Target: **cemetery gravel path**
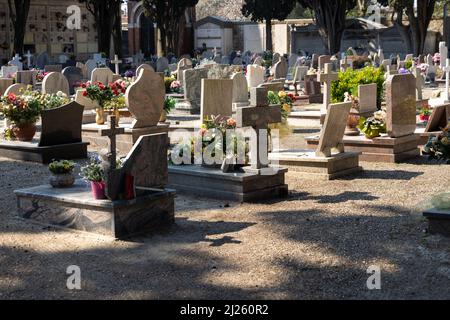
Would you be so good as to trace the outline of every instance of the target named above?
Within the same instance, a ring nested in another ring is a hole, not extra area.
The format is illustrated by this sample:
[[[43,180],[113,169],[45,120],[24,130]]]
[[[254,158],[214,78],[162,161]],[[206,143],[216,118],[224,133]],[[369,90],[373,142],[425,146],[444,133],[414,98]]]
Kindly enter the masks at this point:
[[[448,166],[430,164],[425,161],[400,165],[362,163],[365,172],[350,179],[327,182],[304,179],[291,173],[287,176],[291,192],[286,201],[269,201],[259,204],[241,204],[178,196],[176,203],[176,225],[172,228],[147,237],[136,238],[131,241],[114,241],[92,235],[46,228],[16,219],[14,189],[45,183],[48,175],[44,166],[0,158],[0,299],[316,299],[450,299],[450,240],[427,234],[425,221],[420,214],[432,194],[449,190],[450,171]],[[82,291],[69,291],[66,287],[66,268],[70,265],[79,265],[82,273]],[[369,291],[366,286],[367,270],[372,264],[381,267],[382,290]],[[291,142],[299,137],[290,137]]]

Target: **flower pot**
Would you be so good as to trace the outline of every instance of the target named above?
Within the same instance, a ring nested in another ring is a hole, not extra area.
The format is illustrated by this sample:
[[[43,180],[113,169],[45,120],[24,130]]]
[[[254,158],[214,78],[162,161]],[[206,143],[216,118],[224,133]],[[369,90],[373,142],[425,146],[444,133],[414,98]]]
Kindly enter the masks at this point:
[[[70,187],[74,184],[75,180],[74,174],[70,173],[66,173],[68,174],[52,174],[50,177],[50,183],[53,188],[65,188]]]
[[[116,108],[113,110],[113,114],[116,118],[116,127],[119,127],[119,123],[121,115],[119,110],[120,109]]]
[[[359,123],[360,117],[359,113],[353,112],[351,112],[348,117],[347,120],[347,124],[345,132],[345,135],[350,136],[358,136],[360,133],[358,129],[357,130],[357,126]]]
[[[420,121],[426,122],[424,121],[429,121],[430,115],[420,115],[419,117]]]
[[[91,181],[91,188],[94,198],[95,199],[97,200],[106,199],[105,190],[106,190],[106,186],[104,182],[95,182]]]
[[[98,108],[96,108],[96,116],[95,121],[96,119],[96,124],[101,125],[103,125],[105,122],[104,111],[102,107]]]
[[[29,141],[33,140],[34,135],[35,136],[37,128],[36,129],[36,125],[33,121],[33,123],[23,124],[19,125],[13,124],[12,129],[12,131],[15,137],[20,141]]]

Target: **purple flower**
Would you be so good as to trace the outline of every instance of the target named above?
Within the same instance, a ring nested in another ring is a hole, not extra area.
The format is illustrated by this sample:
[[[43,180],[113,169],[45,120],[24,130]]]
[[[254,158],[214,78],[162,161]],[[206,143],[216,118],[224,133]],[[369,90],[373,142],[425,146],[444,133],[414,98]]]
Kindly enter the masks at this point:
[[[401,68],[398,70],[399,74],[409,74],[410,73],[407,69],[403,68]]]
[[[129,70],[125,72],[125,77],[130,78],[134,77],[135,76],[135,72],[133,70]]]

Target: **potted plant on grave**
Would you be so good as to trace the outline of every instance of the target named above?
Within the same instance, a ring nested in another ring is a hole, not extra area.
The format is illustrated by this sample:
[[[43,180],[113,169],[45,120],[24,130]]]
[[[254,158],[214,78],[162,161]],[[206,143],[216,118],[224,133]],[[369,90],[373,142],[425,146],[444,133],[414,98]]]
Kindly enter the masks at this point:
[[[41,109],[41,105],[38,100],[34,98],[30,99],[26,99],[15,95],[16,94],[11,94],[0,98],[1,108],[0,112],[5,118],[11,122],[11,134],[20,141],[31,141],[36,133],[36,122],[40,115]]]
[[[54,188],[65,188],[69,187],[73,185],[75,181],[75,177],[73,173],[75,167],[75,163],[71,161],[65,160],[59,161],[54,161],[49,164],[49,171],[51,172],[50,183]]]
[[[369,139],[373,139],[381,136],[381,134],[387,133],[386,120],[386,113],[383,109],[379,111],[375,112],[373,116],[368,118],[361,117],[359,121],[358,128],[365,136],[365,137]]]
[[[440,161],[450,164],[450,125],[448,125],[441,133],[436,136],[432,136],[424,147],[423,152],[428,155],[430,159],[434,159]]]
[[[431,110],[429,105],[425,105],[420,109],[419,113],[419,117],[420,121],[427,122],[428,122],[431,115]]]
[[[172,97],[169,97],[165,99],[164,106],[159,122],[166,122],[167,119],[167,115],[175,108],[177,100]]]
[[[91,188],[94,198],[98,200],[102,199],[106,199],[105,191],[106,187],[104,180],[104,171],[101,165],[100,160],[92,158],[89,164],[81,168],[81,172],[80,174],[83,179],[90,182]]]
[[[271,140],[270,129],[278,129],[281,137],[287,136],[291,133],[291,129],[287,122],[288,117],[293,107],[293,103],[297,100],[294,94],[283,91],[278,92],[278,94],[272,91],[268,91],[268,101],[270,105],[279,105],[281,109],[282,121],[281,123],[273,124],[269,125],[269,138]]]
[[[106,85],[100,82],[91,83],[90,80],[84,84],[82,84],[82,88],[85,89],[82,95],[89,98],[92,100],[97,102],[99,106],[96,110],[96,123],[100,125],[105,123],[105,117],[104,115],[105,105],[109,102],[114,98],[126,92],[126,86],[125,82],[120,84],[117,82]],[[114,110],[114,114],[117,112],[116,117],[118,114],[118,110]]]
[[[347,119],[347,124],[345,132],[345,135],[350,136],[355,136],[359,135],[359,131],[357,127],[359,123],[360,119],[359,106],[359,98],[347,92],[345,94],[344,102],[351,102],[352,104],[349,115]]]

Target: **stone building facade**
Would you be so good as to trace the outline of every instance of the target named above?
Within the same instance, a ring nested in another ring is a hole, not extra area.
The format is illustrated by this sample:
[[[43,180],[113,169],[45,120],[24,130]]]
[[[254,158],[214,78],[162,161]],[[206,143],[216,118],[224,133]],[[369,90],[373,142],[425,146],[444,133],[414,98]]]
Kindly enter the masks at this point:
[[[134,55],[140,52],[147,56],[156,54],[160,56],[162,53],[159,38],[159,34],[156,23],[145,16],[142,1],[128,1],[128,24],[125,38],[128,38],[128,55]],[[194,48],[194,25],[196,21],[195,7],[187,9],[180,22],[180,33],[178,45],[178,48],[174,48],[175,54],[180,55],[187,53],[191,54]]]
[[[51,56],[55,58],[62,53],[69,55],[74,54],[80,59],[83,59],[98,51],[97,35],[94,17],[87,10],[84,5],[78,3],[78,1],[52,0],[32,0],[25,33],[24,45],[25,53],[29,50],[33,53],[47,52]],[[0,0],[0,59],[7,59],[11,56],[13,49],[14,32],[10,20],[10,15],[7,0]],[[81,11],[81,30],[72,30],[67,27],[67,21],[72,12],[68,12],[68,8],[73,5],[77,5]]]

